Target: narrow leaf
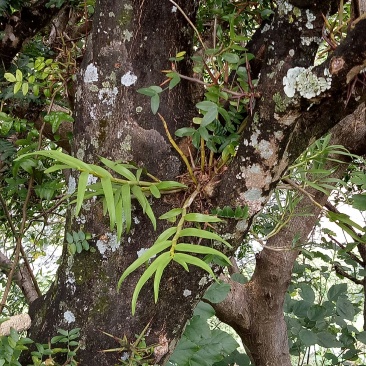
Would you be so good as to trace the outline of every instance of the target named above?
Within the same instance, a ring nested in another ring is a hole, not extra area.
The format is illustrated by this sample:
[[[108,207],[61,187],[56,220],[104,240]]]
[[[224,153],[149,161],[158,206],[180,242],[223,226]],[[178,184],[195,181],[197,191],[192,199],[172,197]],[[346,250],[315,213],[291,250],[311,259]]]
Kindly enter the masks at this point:
[[[180,233],[180,237],[189,236],[198,237],[206,239],[216,240],[223,243],[229,247],[231,248],[231,245],[226,241],[218,235],[218,234],[203,230],[194,228],[185,228],[187,229],[182,229]]]
[[[174,258],[174,260],[179,264],[188,272],[189,272],[189,268],[186,262],[178,255],[178,257],[175,253]]]
[[[122,192],[122,188],[120,188],[120,194],[118,195],[118,199],[115,206],[116,221],[117,231],[117,240],[119,241],[121,238],[123,230],[123,200],[121,190]]]
[[[76,201],[75,216],[78,216],[79,213],[82,205],[86,188],[89,175],[89,173],[85,171],[80,174],[78,184],[77,196]]]
[[[142,208],[144,213],[148,216],[152,223],[155,231],[156,229],[156,218],[146,197],[139,186],[132,186],[132,192],[139,202]]]
[[[181,214],[182,212],[182,208],[176,208],[174,209],[173,209],[160,216],[159,219],[169,219],[177,216]]]
[[[131,215],[131,197],[130,186],[127,184],[123,185],[122,185],[121,191],[122,197],[122,203],[124,216],[126,223],[126,233],[129,233],[131,226],[131,220],[132,222]]]
[[[137,180],[135,176],[132,172],[122,165],[109,160],[110,159],[108,159],[101,157],[100,159],[104,165],[105,165],[119,174],[131,181],[135,181]]]
[[[149,189],[152,195],[156,198],[160,198],[161,196],[161,194],[159,190],[156,186],[157,185],[153,184],[149,186]]]
[[[154,260],[152,264],[150,264],[137,283],[132,297],[132,315],[134,315],[136,310],[136,307],[138,296],[142,288],[149,279],[159,267],[164,265],[166,257],[167,255],[169,258],[169,252],[163,254]]]
[[[163,242],[167,240],[176,233],[177,229],[177,227],[171,227],[167,229],[162,233],[160,234],[156,240],[154,245],[157,245],[158,243]]]
[[[115,220],[115,212],[114,197],[112,185],[111,181],[109,177],[102,177],[101,180],[102,185],[106,202],[107,209],[109,214],[110,222],[110,230],[113,230],[116,221]]]
[[[187,254],[179,253],[175,253],[173,260],[177,261],[176,260],[176,256],[177,257],[185,262],[196,266],[201,268],[206,271],[216,280],[216,277],[212,270],[210,266],[202,260],[198,258]]]
[[[117,288],[119,292],[122,283],[125,279],[125,278],[139,267],[146,262],[152,257],[162,251],[171,246],[171,241],[164,241],[157,244],[155,242],[154,245],[147,250],[128,267],[123,273],[118,282]]]
[[[184,219],[187,221],[198,222],[221,222],[222,220],[216,216],[209,215],[197,213],[190,213],[186,215],[185,215]]]
[[[156,271],[154,281],[154,299],[155,303],[157,302],[158,298],[160,283],[162,275],[164,270],[171,261],[172,257],[170,256],[170,252],[166,252],[159,256],[160,262],[160,264]]]
[[[71,168],[67,165],[61,164],[63,165],[59,164],[55,164],[57,165],[54,165],[44,171],[44,173],[49,174],[47,173],[52,173],[52,172],[60,170],[68,169]]]
[[[228,257],[224,254],[217,250],[213,248],[199,245],[188,244],[184,243],[180,243],[175,246],[175,251],[190,252],[207,255],[211,254],[214,255],[221,257],[230,267],[231,263]]]

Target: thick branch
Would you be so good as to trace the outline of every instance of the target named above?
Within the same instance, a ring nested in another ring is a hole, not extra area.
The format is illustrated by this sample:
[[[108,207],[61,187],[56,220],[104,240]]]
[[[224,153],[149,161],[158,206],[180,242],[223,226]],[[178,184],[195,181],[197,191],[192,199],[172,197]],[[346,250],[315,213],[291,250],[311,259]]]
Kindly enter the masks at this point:
[[[243,285],[227,279],[225,281],[231,284],[231,290],[227,298],[221,303],[213,305],[220,320],[232,326],[237,332],[249,350],[256,366],[271,364],[276,365],[291,365],[288,349],[288,341],[287,330],[283,315],[283,305],[285,294],[291,279],[292,268],[298,254],[297,250],[272,251],[265,247],[262,252],[257,255],[255,272],[250,281]],[[314,214],[304,217],[294,215],[287,226],[268,240],[267,247],[286,247],[291,249],[294,237],[299,238],[300,245],[306,242],[307,237],[317,220],[321,209],[318,204],[314,206],[308,195],[305,195],[301,202],[301,213],[306,209]],[[343,144],[350,140],[349,135],[360,144],[364,145],[366,134],[365,128],[362,136],[358,136],[358,131],[352,128],[353,118],[347,118],[340,127],[334,129],[332,144]],[[324,206],[328,197],[323,193],[309,188],[308,192],[320,206]],[[335,176],[340,177],[347,168],[347,164],[341,164],[329,162],[327,168],[334,166],[338,167]],[[366,125],[364,117],[359,123],[364,126]],[[354,146],[351,148],[359,148],[360,146]]]

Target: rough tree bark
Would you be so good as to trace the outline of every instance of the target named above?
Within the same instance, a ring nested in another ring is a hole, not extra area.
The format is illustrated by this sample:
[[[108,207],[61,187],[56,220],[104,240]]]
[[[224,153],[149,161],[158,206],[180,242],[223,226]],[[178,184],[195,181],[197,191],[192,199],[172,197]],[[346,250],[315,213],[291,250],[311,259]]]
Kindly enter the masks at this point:
[[[304,196],[297,209],[300,213],[309,212],[309,216],[296,216],[296,210],[295,215],[279,233],[269,239],[262,252],[257,255],[255,271],[250,281],[243,285],[233,281],[227,277],[223,277],[224,281],[231,284],[231,290],[227,298],[219,304],[212,304],[216,311],[216,316],[222,321],[230,325],[235,329],[250,353],[251,358],[256,366],[274,365],[292,366],[289,351],[287,329],[283,312],[283,306],[286,292],[291,280],[293,265],[299,253],[298,249],[292,249],[294,237],[299,238],[297,245],[304,244],[319,218],[320,208],[314,205],[308,196]],[[361,155],[366,154],[366,130],[365,105],[361,104],[355,113],[346,118],[332,130],[331,145],[343,145],[353,153]],[[326,169],[335,169],[334,177],[341,178],[347,169],[346,158],[342,156],[337,156],[337,160],[344,160],[345,164],[329,162]],[[327,201],[329,197],[322,192],[311,189],[307,189],[308,194],[323,207]]]
[[[337,8],[338,1],[278,1],[271,24],[260,30],[260,75],[259,89],[261,96],[257,101],[252,118],[243,134],[236,158],[222,177],[213,203],[217,205],[250,206],[250,218],[239,225],[231,224],[225,229],[237,246],[254,218],[261,209],[286,168],[308,145],[313,139],[319,137],[356,108],[363,100],[351,98],[347,105],[347,76],[356,76],[366,59],[366,21],[362,19],[352,25],[348,36],[324,64],[311,70],[322,32],[323,15]],[[115,160],[134,161],[162,179],[175,179],[182,171],[181,163],[169,144],[158,118],[150,113],[149,102],[136,93],[136,89],[161,83],[160,70],[167,68],[167,59],[182,50],[192,53],[192,32],[184,18],[168,0],[162,3],[144,0],[107,1],[101,0],[96,3],[92,33],[79,77],[76,98],[74,141],[74,156],[96,164],[99,155]],[[33,322],[29,336],[43,343],[60,328],[81,327],[82,343],[78,356],[82,365],[112,365],[120,355],[98,353],[101,349],[116,348],[116,344],[99,329],[133,342],[135,334],[139,334],[150,323],[146,338],[147,344],[159,344],[155,349],[155,363],[164,364],[171,353],[193,308],[205,289],[201,284],[202,273],[194,269],[188,274],[172,264],[164,275],[159,302],[154,306],[151,286],[146,286],[141,293],[135,317],[131,316],[130,302],[133,290],[140,273],[132,274],[124,284],[120,294],[116,293],[116,282],[123,271],[136,257],[137,251],[150,246],[157,235],[138,209],[134,212],[134,229],[117,244],[115,233],[110,233],[100,205],[92,205],[88,211],[85,207],[80,218],[69,217],[67,231],[82,229],[97,238],[92,243],[98,250],[94,253],[85,252],[72,257],[65,248],[55,283],[45,297],[36,301],[31,309]],[[160,112],[168,122],[170,131],[189,124],[195,112],[189,86],[184,82],[162,99]],[[178,195],[175,202],[153,202],[153,208],[157,216],[183,200]],[[197,1],[180,0],[179,4],[188,16],[193,20]],[[273,255],[274,262],[271,267],[262,260],[257,264],[270,273],[280,259]],[[273,298],[266,296],[251,312],[266,305]],[[189,65],[182,63],[180,73],[189,74]],[[302,82],[295,83],[295,74],[302,78]],[[285,330],[283,326],[278,330],[283,338]],[[158,233],[165,228],[159,222]],[[185,298],[186,290],[191,291],[191,295]],[[263,285],[268,286],[267,280],[263,279]],[[293,261],[290,251],[288,261]],[[255,275],[260,279],[258,269]]]

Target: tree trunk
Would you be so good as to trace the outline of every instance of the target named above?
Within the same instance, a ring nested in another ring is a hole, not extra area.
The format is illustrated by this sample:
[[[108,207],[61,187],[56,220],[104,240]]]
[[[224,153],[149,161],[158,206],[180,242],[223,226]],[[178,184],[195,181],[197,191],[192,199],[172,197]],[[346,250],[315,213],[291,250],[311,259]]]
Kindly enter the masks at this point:
[[[308,236],[319,219],[320,208],[313,205],[308,196],[304,196],[297,209],[301,213],[308,212],[313,214],[306,216],[294,216],[286,227],[269,239],[263,251],[257,254],[255,271],[250,281],[243,285],[226,278],[225,279],[231,286],[231,290],[227,298],[219,304],[212,304],[219,319],[233,327],[241,338],[256,366],[292,366],[289,352],[287,328],[284,317],[283,308],[286,292],[291,281],[292,269],[299,251],[292,249],[294,238],[298,238],[297,245],[305,244]],[[366,151],[365,141],[366,130],[365,107],[363,103],[354,113],[346,118],[331,131],[333,135],[330,144],[335,145],[343,145],[354,153],[363,155]],[[328,162],[326,169],[337,168],[333,176],[340,179],[347,169],[347,164],[341,164],[334,162]],[[321,205],[325,205],[328,198],[324,193],[309,188],[307,192]],[[345,160],[344,156],[337,156],[337,160]]]
[[[132,161],[162,179],[174,180],[184,171],[177,155],[172,149],[159,119],[151,113],[149,99],[135,92],[138,88],[161,84],[161,70],[170,69],[168,58],[186,50],[189,57],[192,50],[192,31],[182,14],[168,0],[163,3],[145,0],[119,1],[99,0],[96,4],[92,33],[79,77],[76,98],[73,154],[87,163],[98,163],[99,155],[113,160]],[[189,274],[176,265],[170,265],[163,275],[158,303],[154,306],[152,285],[150,281],[141,291],[135,316],[131,316],[131,297],[142,271],[136,271],[124,282],[120,293],[116,293],[116,284],[121,274],[136,258],[141,249],[150,247],[159,233],[166,228],[166,224],[159,223],[157,233],[137,207],[133,212],[134,228],[118,242],[115,233],[111,233],[101,205],[93,203],[84,206],[78,218],[73,217],[70,209],[66,231],[81,229],[92,234],[91,244],[97,251],[71,255],[65,247],[55,283],[45,297],[36,302],[31,310],[33,322],[30,336],[37,341],[44,342],[56,333],[57,328],[81,327],[82,346],[78,353],[78,359],[82,365],[111,365],[122,356],[114,353],[101,353],[97,351],[119,347],[114,340],[99,331],[104,331],[132,342],[147,326],[146,343],[154,346],[154,363],[164,364],[173,350],[187,320],[206,287],[208,281],[199,270],[192,268]],[[343,58],[340,69],[331,68],[331,83],[317,95],[316,102],[307,94],[285,95],[283,81],[289,70],[298,67],[306,68],[312,65],[319,44],[312,40],[308,46],[301,42],[302,37],[321,37],[323,25],[323,14],[327,14],[334,2],[323,2],[321,6],[305,1],[297,1],[301,17],[291,4],[284,10],[282,5],[277,8],[270,27],[262,38],[265,56],[260,63],[261,73],[259,88],[261,94],[242,136],[237,156],[222,177],[220,185],[214,193],[214,202],[202,196],[201,207],[249,205],[250,217],[243,225],[229,225],[224,229],[233,238],[234,250],[246,233],[254,217],[262,208],[286,168],[308,145],[310,141],[326,132],[360,103],[352,98],[345,109],[347,73],[356,65],[360,65],[365,61],[359,50],[365,50],[366,20],[359,21],[339,48],[325,64],[313,70],[315,75],[323,75],[334,62],[333,57]],[[178,127],[189,126],[195,113],[192,91],[187,83],[182,81],[179,87],[165,93],[162,98],[159,111],[167,121],[172,134]],[[274,299],[270,287],[272,283],[272,269],[281,267],[280,259],[271,252],[273,264],[264,252],[257,261],[262,270],[255,275],[259,288],[253,287],[250,297],[261,289],[260,305],[247,298],[252,304],[249,311],[255,312],[269,304],[278,316],[284,299]],[[181,207],[184,197],[178,194],[170,199],[152,203],[156,217],[174,207]],[[196,1],[182,0],[178,3],[189,18],[194,19]],[[281,292],[285,291],[291,270],[287,269],[283,278],[279,277]],[[189,76],[189,63],[177,63],[181,73]],[[293,262],[293,253],[289,252],[288,262]],[[290,16],[296,16],[296,22],[288,22]],[[278,341],[273,339],[271,345],[278,346]],[[269,323],[274,320],[269,314],[267,318]],[[261,328],[252,328],[256,332],[261,333]],[[275,95],[285,102],[281,105]],[[280,331],[284,331],[284,324],[280,324]],[[75,172],[70,187],[77,177]]]

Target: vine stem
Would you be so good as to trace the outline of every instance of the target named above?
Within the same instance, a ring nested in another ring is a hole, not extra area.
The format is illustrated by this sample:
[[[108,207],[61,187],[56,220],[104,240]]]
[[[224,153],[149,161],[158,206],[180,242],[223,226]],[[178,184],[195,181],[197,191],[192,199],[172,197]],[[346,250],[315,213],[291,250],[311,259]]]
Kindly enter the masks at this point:
[[[174,148],[178,153],[184,162],[186,166],[190,176],[192,180],[195,184],[196,186],[198,183],[196,177],[194,176],[192,168],[187,158],[179,147],[176,143],[172,137],[170,133],[166,122],[164,118],[161,114],[158,113],[158,115],[161,120],[163,124],[168,138],[170,142]]]

